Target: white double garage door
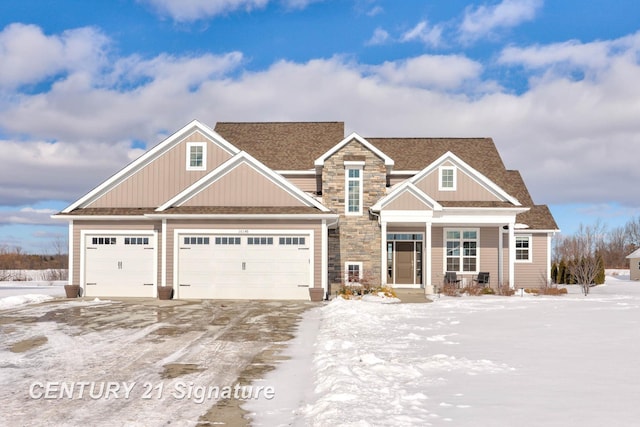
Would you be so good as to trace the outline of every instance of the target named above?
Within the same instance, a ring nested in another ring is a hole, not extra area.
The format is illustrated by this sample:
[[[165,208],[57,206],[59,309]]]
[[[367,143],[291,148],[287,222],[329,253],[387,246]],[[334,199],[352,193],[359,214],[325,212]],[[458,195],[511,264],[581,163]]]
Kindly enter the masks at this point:
[[[268,232],[253,230],[238,232],[195,230],[176,230],[174,236],[174,266],[173,270],[174,298],[187,299],[309,299],[308,289],[313,283],[313,232],[297,230]],[[88,233],[84,235],[83,266],[83,281],[85,285],[85,295],[89,297],[156,297],[158,246],[156,233]]]
[[[313,259],[312,232],[290,231],[267,232],[255,230],[245,230],[239,233],[196,231],[176,231],[175,238],[176,245],[174,282],[177,286],[177,297],[183,299],[309,299],[308,288],[312,285]]]

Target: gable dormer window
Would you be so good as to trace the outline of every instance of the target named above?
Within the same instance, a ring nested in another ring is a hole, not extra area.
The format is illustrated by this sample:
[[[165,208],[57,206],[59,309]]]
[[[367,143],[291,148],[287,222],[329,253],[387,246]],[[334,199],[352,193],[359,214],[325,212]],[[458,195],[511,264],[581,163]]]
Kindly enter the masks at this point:
[[[441,166],[439,169],[439,191],[456,191],[456,168],[453,166]]]
[[[364,162],[358,161],[345,161],[345,215],[362,215],[363,195],[363,172]]]
[[[194,171],[201,171],[206,170],[206,142],[194,142],[192,143],[187,143],[186,164],[187,170]]]

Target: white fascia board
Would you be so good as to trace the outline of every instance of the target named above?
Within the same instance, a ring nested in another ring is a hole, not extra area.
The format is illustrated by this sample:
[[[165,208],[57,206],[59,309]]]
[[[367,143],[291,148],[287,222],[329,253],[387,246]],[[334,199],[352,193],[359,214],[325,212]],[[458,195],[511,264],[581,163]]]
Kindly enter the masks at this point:
[[[379,200],[376,204],[371,207],[371,210],[378,212],[385,208],[384,207],[403,194],[403,192],[408,191],[428,207],[435,211],[440,211],[444,208],[440,204],[425,193],[409,181],[405,181],[394,187],[390,193]]]
[[[380,220],[388,224],[395,223],[421,223],[432,222],[433,218],[433,211],[425,211],[393,210],[391,211],[384,211],[380,212]]]
[[[346,145],[353,140],[356,140],[384,161],[385,165],[388,168],[393,167],[394,163],[393,159],[389,157],[365,139],[356,133],[354,132],[352,133],[315,160],[314,165],[322,167],[326,159],[334,154]]]
[[[64,213],[68,213],[94,200],[100,196],[105,192],[132,175],[145,166],[152,162],[171,148],[182,139],[186,137],[185,133],[192,129],[192,132],[199,131],[211,139],[223,149],[233,155],[238,153],[240,150],[227,141],[221,136],[209,127],[196,120],[192,121],[152,148],[88,193],[62,211]]]
[[[160,219],[180,219],[178,220],[192,219],[205,220],[203,219],[214,220],[241,220],[245,219],[254,220],[335,220],[339,220],[339,214],[166,214],[158,213],[156,214],[145,214],[145,217],[151,220]],[[329,223],[331,226],[333,223]]]
[[[444,212],[439,212],[439,215],[434,216],[433,224],[476,224],[499,225],[503,225],[511,223],[515,223],[516,214],[520,212],[516,209],[505,209],[501,210],[493,209],[472,209],[462,210],[458,209],[454,211],[449,210],[445,208]]]
[[[311,169],[307,170],[276,170],[275,172],[278,174],[282,175],[301,176],[306,176],[310,175],[315,176],[316,174],[316,170],[314,169]]]
[[[521,206],[521,203],[514,197],[510,195],[487,177],[472,167],[452,152],[448,151],[439,158],[424,169],[409,179],[412,183],[416,183],[428,174],[433,172],[446,161],[450,161],[465,173],[496,196],[517,206]]]
[[[113,221],[136,220],[147,220],[151,219],[144,215],[67,215],[59,214],[57,215],[53,215],[50,217],[54,219],[73,220],[78,220],[89,221],[93,220],[98,221],[108,221],[113,220]]]
[[[172,206],[180,206],[210,185],[243,163],[248,165],[285,190],[292,196],[308,206],[317,208],[324,212],[329,212],[330,210],[312,197],[292,184],[283,177],[272,170],[244,151],[240,152],[228,160],[183,191],[156,209],[157,212],[161,212]]]

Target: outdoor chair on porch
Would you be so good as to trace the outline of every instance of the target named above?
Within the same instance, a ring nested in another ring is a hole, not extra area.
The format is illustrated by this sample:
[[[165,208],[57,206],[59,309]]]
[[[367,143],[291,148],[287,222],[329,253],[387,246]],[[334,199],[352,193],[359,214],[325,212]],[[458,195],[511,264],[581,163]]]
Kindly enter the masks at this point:
[[[490,273],[488,272],[479,272],[476,278],[474,278],[474,282],[475,282],[480,286],[485,287],[489,287],[490,285]]]
[[[448,284],[455,284],[457,288],[458,287],[461,281],[461,280],[457,278],[457,273],[455,272],[446,272],[445,275],[445,285]]]

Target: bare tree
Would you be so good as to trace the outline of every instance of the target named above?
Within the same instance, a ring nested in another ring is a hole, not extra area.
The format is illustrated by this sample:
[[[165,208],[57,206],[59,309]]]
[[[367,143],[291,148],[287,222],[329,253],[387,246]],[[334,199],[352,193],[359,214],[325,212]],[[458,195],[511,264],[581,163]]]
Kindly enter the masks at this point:
[[[567,260],[567,268],[575,283],[581,285],[585,295],[589,294],[589,288],[594,282],[600,267],[596,253],[604,247],[606,233],[605,232],[606,227],[599,220],[595,224],[586,226],[581,223],[575,235],[563,237],[560,241],[556,243],[556,258]]]
[[[631,250],[634,250],[640,247],[640,216],[627,222],[625,229],[626,231],[628,242],[632,247]]]

